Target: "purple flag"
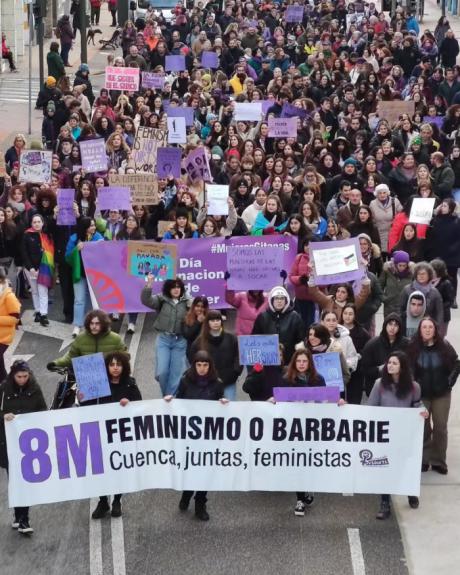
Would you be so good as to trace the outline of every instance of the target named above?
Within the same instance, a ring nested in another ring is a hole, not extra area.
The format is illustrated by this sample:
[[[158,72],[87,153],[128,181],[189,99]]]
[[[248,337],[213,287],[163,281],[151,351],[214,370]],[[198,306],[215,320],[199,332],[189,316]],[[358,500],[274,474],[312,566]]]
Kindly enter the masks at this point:
[[[76,224],[76,218],[75,213],[73,207],[75,196],[75,189],[58,189],[57,194],[57,204],[59,208],[57,218],[57,225],[61,226],[68,225],[72,226]]]
[[[192,107],[172,106],[167,107],[167,113],[168,117],[185,117],[186,126],[192,126],[194,123],[194,110]]]
[[[203,51],[202,54],[201,59],[201,63],[204,68],[210,68],[215,69],[219,68],[219,59],[217,53],[216,53],[212,51]]]
[[[181,55],[169,55],[165,57],[165,70],[168,71],[178,72],[186,70],[185,60],[185,56]]]
[[[131,211],[132,208],[131,203],[131,193],[129,188],[125,187],[102,187],[98,190],[97,203],[98,207],[101,211],[110,210]]]
[[[263,100],[262,103],[262,110],[264,117],[267,114],[269,109],[275,104],[275,100]]]
[[[160,74],[148,72],[142,72],[142,88],[150,88],[162,90],[164,86],[165,82],[165,78],[164,74]]]
[[[338,403],[340,396],[340,391],[338,387],[275,387],[273,390],[273,395],[276,401],[283,402],[296,402],[300,401],[305,402],[319,402]]]
[[[97,139],[80,141],[79,143],[82,162],[82,167],[87,173],[102,172],[107,171],[108,167],[105,142],[103,138],[99,138]]]
[[[166,178],[171,175],[176,178],[181,177],[181,164],[182,152],[180,148],[167,147],[158,148],[157,155],[157,173],[159,178]]]

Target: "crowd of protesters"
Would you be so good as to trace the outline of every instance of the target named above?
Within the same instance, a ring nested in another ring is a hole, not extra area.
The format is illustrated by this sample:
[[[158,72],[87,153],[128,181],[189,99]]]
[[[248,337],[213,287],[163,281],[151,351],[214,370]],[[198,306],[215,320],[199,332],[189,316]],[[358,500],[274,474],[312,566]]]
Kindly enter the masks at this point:
[[[80,252],[85,242],[137,239],[160,240],[159,221],[171,222],[163,238],[184,239],[254,235],[290,235],[298,239],[298,252],[291,270],[280,270],[280,284],[264,291],[226,292],[226,302],[236,309],[236,334],[279,334],[281,366],[254,366],[244,377],[243,389],[255,401],[273,401],[274,386],[325,385],[312,360],[314,353],[340,352],[346,402],[360,404],[366,391],[371,405],[427,408],[422,470],[447,474],[447,430],[451,393],[460,369],[459,357],[446,339],[452,308],[457,309],[457,275],[460,264],[460,228],[457,203],[460,196],[460,66],[456,64],[460,46],[444,17],[433,31],[420,29],[414,15],[398,7],[393,15],[380,12],[374,3],[314,2],[305,5],[301,22],[287,23],[285,4],[229,0],[220,11],[210,2],[187,9],[179,2],[169,18],[148,8],[145,18],[121,23],[121,50],[109,63],[166,75],[163,89],[140,89],[136,93],[102,90],[94,95],[88,63],[81,63],[71,86],[66,75],[68,51],[61,44],[72,30],[68,17],[61,21],[60,44],[52,42],[48,56],[49,75],[36,103],[43,111],[42,142],[29,142],[19,133],[5,155],[7,171],[0,200],[0,283],[8,278],[19,299],[32,297],[36,321],[47,327],[50,291],[54,279],[62,290],[64,319],[74,325],[74,345],[58,365],[68,365],[72,355],[92,353],[88,284]],[[164,282],[162,295],[151,295],[153,277],[149,276],[140,299],[156,312],[156,376],[164,398],[234,400],[241,372],[236,335],[225,329],[225,315],[209,308],[206,293],[191,301],[180,278]],[[156,206],[133,205],[131,213],[98,210],[97,189],[108,185],[108,175],[134,173],[133,144],[138,127],[167,128],[167,109],[184,106],[193,108],[193,124],[187,127],[187,143],[181,146],[183,157],[198,146],[205,146],[214,183],[229,185],[228,217],[208,216],[204,182],[192,182],[183,168],[181,177],[158,178],[160,201]],[[333,242],[358,237],[366,275],[358,282],[316,287],[308,248],[313,241]],[[53,151],[51,184],[26,186],[18,179],[21,151],[32,148]],[[107,173],[87,173],[81,168],[80,141],[104,138],[109,168]],[[76,226],[57,226],[57,188],[75,188]],[[267,119],[284,116],[293,107],[298,109],[297,137],[270,138]],[[234,120],[234,103],[268,101],[265,114],[252,122]],[[434,211],[429,224],[411,223],[411,209],[415,198],[434,198]],[[381,102],[413,102],[413,112],[390,122],[378,114]],[[108,369],[115,387],[118,382],[111,363],[121,364],[131,400],[140,398],[125,361],[109,355]],[[31,375],[20,381],[17,366],[8,376],[0,391],[36,383]],[[186,69],[176,73],[165,72],[166,55],[185,55]],[[13,327],[1,342],[2,355],[11,341],[19,310],[15,305],[3,313]],[[220,67],[210,70],[201,65],[202,53],[215,51]],[[295,513],[302,516],[314,496],[298,492]],[[207,519],[205,492],[195,494],[197,517]],[[386,519],[390,513],[390,497],[383,494],[378,519]],[[110,510],[107,498],[102,498],[93,517],[100,518]],[[377,335],[375,316],[380,309],[385,313],[382,331]],[[184,491],[179,507],[186,511],[193,493]],[[121,514],[120,495],[115,498],[111,513]],[[118,342],[106,350],[123,354],[122,343]],[[110,334],[109,318],[95,317]],[[129,332],[135,331],[135,319],[130,315]],[[418,498],[409,498],[410,507],[418,507]],[[25,520],[20,511],[15,524]]]

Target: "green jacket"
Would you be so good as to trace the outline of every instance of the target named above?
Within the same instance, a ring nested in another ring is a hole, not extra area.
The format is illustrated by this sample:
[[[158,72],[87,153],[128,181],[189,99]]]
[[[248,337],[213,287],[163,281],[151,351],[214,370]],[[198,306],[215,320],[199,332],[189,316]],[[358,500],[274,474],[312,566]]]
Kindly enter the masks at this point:
[[[100,352],[105,354],[110,352],[119,351],[126,351],[126,347],[120,335],[110,330],[106,333],[98,336],[94,336],[86,331],[78,335],[70,347],[69,351],[62,357],[57,359],[54,363],[60,367],[71,367],[73,358]]]
[[[163,332],[172,333],[178,335],[182,335],[182,323],[191,304],[191,299],[184,295],[176,304],[170,299],[161,294],[157,295],[152,295],[152,290],[148,287],[144,287],[141,293],[141,301],[143,305],[157,311],[157,316],[154,323],[154,328],[159,332]]]
[[[58,81],[61,77],[65,76],[65,70],[64,63],[59,53],[50,51],[47,55],[48,76],[52,76]]]

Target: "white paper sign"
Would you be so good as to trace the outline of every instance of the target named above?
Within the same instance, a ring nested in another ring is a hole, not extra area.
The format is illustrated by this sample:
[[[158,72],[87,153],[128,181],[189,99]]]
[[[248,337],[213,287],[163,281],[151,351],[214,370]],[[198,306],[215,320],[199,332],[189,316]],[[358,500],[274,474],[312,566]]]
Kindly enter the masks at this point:
[[[358,269],[358,262],[355,245],[348,245],[350,246],[332,247],[330,248],[332,249],[313,251],[314,262],[316,274],[321,276],[341,273],[353,271]]]
[[[51,181],[52,161],[52,151],[25,150],[20,154],[19,167],[19,182],[24,183],[48,183]]]
[[[244,102],[236,102],[234,109],[234,116],[235,120],[240,121],[260,121],[262,117],[262,102],[254,102],[250,103]]]
[[[410,213],[409,222],[417,224],[429,224],[433,216],[434,205],[435,203],[435,198],[414,198],[411,209]]]
[[[168,131],[168,143],[173,144],[184,144],[187,142],[186,135],[186,121],[185,117],[167,117]]]
[[[206,184],[207,200],[208,204],[207,213],[209,215],[228,215],[228,204],[227,202],[229,194],[229,185]]]

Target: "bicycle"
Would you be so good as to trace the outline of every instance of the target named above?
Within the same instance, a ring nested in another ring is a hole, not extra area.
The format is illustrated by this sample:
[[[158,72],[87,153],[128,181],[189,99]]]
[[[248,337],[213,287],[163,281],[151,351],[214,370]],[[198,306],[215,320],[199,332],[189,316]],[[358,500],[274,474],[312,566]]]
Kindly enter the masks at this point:
[[[65,376],[59,382],[58,384],[49,408],[50,410],[70,408],[77,405],[77,389],[75,377],[72,369],[65,367],[62,368],[55,366],[47,368],[53,372]]]

